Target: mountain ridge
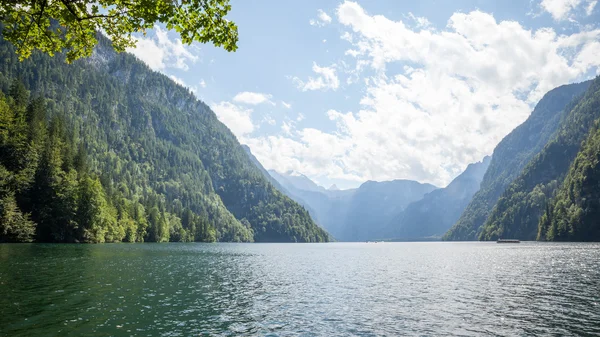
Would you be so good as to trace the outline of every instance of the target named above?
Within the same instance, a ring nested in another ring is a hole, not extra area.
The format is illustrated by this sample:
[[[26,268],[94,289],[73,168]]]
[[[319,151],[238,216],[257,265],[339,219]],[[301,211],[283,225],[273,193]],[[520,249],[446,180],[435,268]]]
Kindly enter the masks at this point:
[[[129,53],[114,53],[108,40],[98,34],[98,46],[90,58],[77,61],[70,65],[64,64],[64,55],[58,54],[53,58],[35,52],[28,61],[19,62],[11,45],[0,39],[0,54],[4,62],[0,77],[3,92],[8,92],[11,80],[19,77],[35,95],[44,95],[51,115],[64,114],[69,127],[78,134],[87,149],[92,171],[99,173],[108,200],[138,200],[147,207],[156,207],[159,213],[156,221],[167,230],[161,240],[176,240],[180,235],[170,230],[186,232],[196,230],[188,225],[186,215],[188,211],[210,223],[216,230],[215,239],[221,241],[299,241],[304,242],[327,241],[329,235],[312,221],[307,211],[276,189],[250,159],[231,131],[218,120],[214,112],[187,89],[175,83],[165,75],[156,72]]]
[[[558,128],[561,120],[567,112],[565,108],[574,99],[583,93],[589,86],[591,81],[560,86],[551,90],[540,100],[527,120],[517,127],[501,140],[499,144],[495,147],[489,167],[484,176],[479,190],[473,197],[457,221],[443,237],[444,240],[476,240],[482,227],[496,203],[504,191],[534,156],[540,152]]]
[[[525,167],[518,177],[511,183],[498,201],[482,228],[482,232],[479,236],[479,240],[495,240],[500,237],[512,237],[524,240],[535,240],[538,236],[538,225],[540,218],[546,210],[546,206],[554,196],[568,173],[572,163],[578,155],[584,143],[594,129],[596,121],[600,118],[600,77],[597,77],[589,86],[584,95],[572,101],[569,105],[569,111],[561,121],[559,128],[554,136],[544,147]]]
[[[491,157],[487,156],[480,162],[469,164],[465,170],[444,188],[437,189],[427,194],[422,199],[412,203],[402,212],[395,216],[388,226],[387,236],[395,240],[405,240],[440,239],[458,218],[473,196],[479,189],[483,177],[491,161]]]

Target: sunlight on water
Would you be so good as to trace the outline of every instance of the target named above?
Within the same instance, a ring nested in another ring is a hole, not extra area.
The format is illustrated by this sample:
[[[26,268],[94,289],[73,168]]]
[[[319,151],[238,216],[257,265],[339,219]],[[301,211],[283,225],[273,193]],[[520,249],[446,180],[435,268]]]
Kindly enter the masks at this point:
[[[0,336],[92,335],[187,336],[195,335],[218,336],[257,335],[282,336],[331,336],[438,335],[443,334],[466,335],[494,334],[499,335],[600,334],[600,244],[558,244],[524,243],[517,245],[498,245],[494,243],[336,243],[332,244],[202,244],[0,245]]]

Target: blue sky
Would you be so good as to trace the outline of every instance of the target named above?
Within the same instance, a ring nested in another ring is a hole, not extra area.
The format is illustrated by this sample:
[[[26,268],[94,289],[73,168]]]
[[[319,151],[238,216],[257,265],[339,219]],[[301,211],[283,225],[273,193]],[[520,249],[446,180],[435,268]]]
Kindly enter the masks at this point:
[[[281,171],[296,170],[327,187],[334,183],[341,188],[355,187],[367,180],[411,179],[445,186],[470,163],[480,161],[513,128],[524,121],[543,94],[554,87],[591,78],[597,74],[600,61],[600,13],[594,0],[483,1],[249,1],[233,0],[230,17],[239,27],[239,50],[233,54],[207,44],[182,45],[176,33],[158,27],[140,40],[132,52],[151,66],[191,89],[197,96],[211,106],[217,115],[256,156],[266,168]]]

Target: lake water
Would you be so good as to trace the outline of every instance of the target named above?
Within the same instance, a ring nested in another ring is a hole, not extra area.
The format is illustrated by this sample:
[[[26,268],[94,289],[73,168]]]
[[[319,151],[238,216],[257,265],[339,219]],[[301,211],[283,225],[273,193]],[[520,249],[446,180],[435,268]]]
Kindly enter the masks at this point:
[[[554,244],[532,243],[510,244],[481,243],[333,243],[329,244],[202,244],[0,245],[0,336],[204,336],[385,336],[408,335],[600,335],[600,244]]]

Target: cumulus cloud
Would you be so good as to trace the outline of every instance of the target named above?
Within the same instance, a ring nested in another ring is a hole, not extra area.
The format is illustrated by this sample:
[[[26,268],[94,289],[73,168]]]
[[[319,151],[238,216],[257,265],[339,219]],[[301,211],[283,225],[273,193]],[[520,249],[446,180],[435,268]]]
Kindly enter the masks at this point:
[[[325,177],[343,179],[357,184],[364,181],[364,175],[358,172],[353,172],[345,168],[343,162],[346,151],[350,145],[346,139],[311,128],[297,130],[292,122],[286,122],[282,124],[282,134],[244,139],[244,143],[249,146],[265,167],[272,168],[282,172],[293,170],[300,172],[312,177]]]
[[[353,52],[342,55],[350,70],[362,78],[356,85],[365,85],[359,108],[354,111],[329,110],[325,113],[336,126],[334,131],[327,132],[314,129],[297,129],[290,123],[281,135],[259,137],[246,141],[265,166],[281,171],[293,169],[314,177],[324,175],[330,178],[356,181],[407,178],[444,186],[470,163],[478,161],[490,153],[503,137],[526,119],[537,101],[548,91],[560,85],[589,78],[589,74],[599,71],[600,30],[581,31],[570,35],[560,35],[551,28],[529,29],[514,21],[497,21],[491,14],[478,11],[451,14],[446,28],[437,32],[368,13],[358,3],[345,1],[336,10],[337,19],[348,31],[343,33],[342,38]],[[295,79],[303,91],[339,87],[335,67],[325,68],[314,64],[313,69],[319,76],[304,82]]]
[[[291,109],[292,105],[291,104],[284,101],[281,101],[281,104],[287,109]]]
[[[271,101],[272,95],[268,94],[253,92],[240,92],[232,99],[236,102],[252,105],[257,105],[263,103],[268,103],[274,105],[276,104]]]
[[[200,87],[205,88],[206,88],[206,83],[204,79],[201,79],[199,83]]]
[[[154,26],[154,37],[143,37],[137,38],[136,48],[128,48],[127,51],[133,54],[148,65],[152,69],[158,71],[162,71],[168,68],[175,68],[185,70],[189,69],[188,62],[195,63],[199,57],[192,52],[193,48],[185,46],[179,38],[171,39],[168,35],[168,31],[162,29],[158,26]]]
[[[255,129],[252,119],[252,109],[245,109],[229,102],[221,102],[216,104],[212,104],[211,107],[220,121],[226,125],[236,136],[241,141],[247,135],[253,132]]]
[[[318,9],[317,13],[317,17],[318,18],[309,20],[309,24],[313,26],[317,26],[321,27],[331,23],[332,22],[332,18],[325,12],[321,9]]]
[[[578,8],[581,4],[586,7],[584,9],[587,15],[591,15],[597,3],[597,0],[542,0],[540,4],[543,10],[548,11],[554,19],[559,21],[561,20],[570,19],[572,12]]]
[[[316,64],[314,61],[312,69],[314,73],[319,76],[313,77],[309,77],[307,81],[304,81],[295,76],[293,79],[299,89],[303,91],[316,90],[330,90],[328,89],[337,90],[340,83],[338,76],[336,74],[335,64],[329,67],[321,67]]]

